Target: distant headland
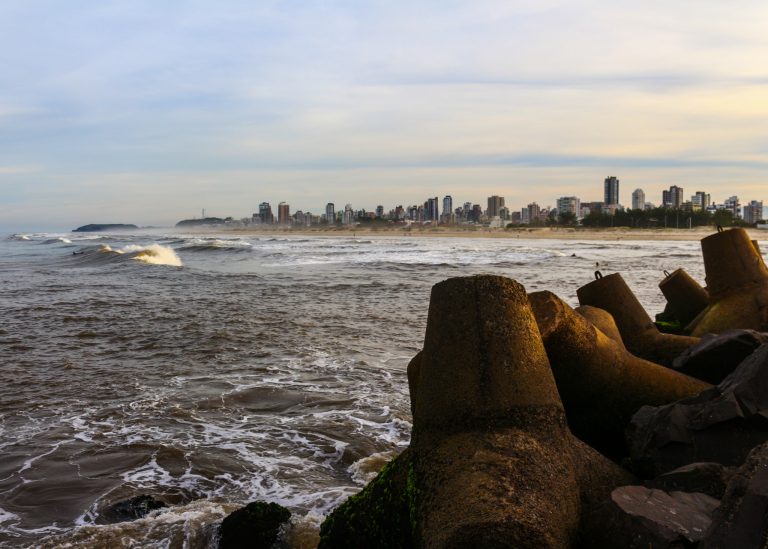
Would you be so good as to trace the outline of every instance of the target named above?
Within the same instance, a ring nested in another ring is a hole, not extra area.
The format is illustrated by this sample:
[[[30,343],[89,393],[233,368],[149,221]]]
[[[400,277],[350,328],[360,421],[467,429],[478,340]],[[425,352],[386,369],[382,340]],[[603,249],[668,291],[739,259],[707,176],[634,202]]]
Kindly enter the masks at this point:
[[[178,222],[175,226],[178,227],[206,226],[207,225],[218,225],[225,224],[227,220],[225,219],[214,217],[203,217],[205,218],[193,219],[186,219]]]
[[[127,230],[138,229],[137,225],[129,224],[89,224],[77,228],[71,232],[98,232],[120,230]]]

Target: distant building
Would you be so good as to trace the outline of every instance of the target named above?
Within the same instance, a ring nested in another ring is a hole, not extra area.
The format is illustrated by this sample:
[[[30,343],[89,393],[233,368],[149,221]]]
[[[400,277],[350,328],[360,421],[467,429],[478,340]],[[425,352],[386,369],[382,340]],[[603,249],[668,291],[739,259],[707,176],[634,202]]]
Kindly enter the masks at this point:
[[[642,189],[638,188],[639,189],[634,190],[632,194],[632,210],[644,210],[646,202],[645,201],[645,194]]]
[[[351,204],[347,204],[346,203],[342,221],[344,225],[352,225],[354,222],[354,212],[352,208]]]
[[[452,199],[452,195],[446,195],[443,199],[442,217],[441,219],[443,223],[448,224],[455,224],[455,216],[453,208]]]
[[[732,196],[725,200],[723,207],[724,209],[729,211],[733,214],[734,218],[741,218],[741,205],[738,196]]]
[[[510,212],[508,207],[504,206],[499,210],[499,216],[501,220],[505,222],[509,222],[510,220]]]
[[[511,213],[510,219],[511,223],[516,224],[521,224],[522,222],[522,217],[521,212],[517,211],[515,211]]]
[[[486,215],[491,218],[499,216],[499,212],[501,208],[505,206],[505,201],[504,197],[494,195],[487,198],[487,206]]]
[[[325,215],[326,219],[329,224],[335,224],[336,220],[335,208],[335,204],[330,202],[326,204],[325,211]]]
[[[744,212],[743,217],[744,221],[749,224],[756,224],[763,220],[763,202],[753,200],[748,204],[744,206],[743,211]]]
[[[288,225],[291,223],[290,210],[289,204],[285,202],[280,202],[278,205],[278,225]]]
[[[438,197],[433,197],[435,198],[430,198],[426,201],[424,206],[425,210],[425,217],[424,221],[431,221],[436,224],[439,220],[439,214]]]
[[[558,214],[568,213],[572,213],[577,219],[581,219],[581,202],[579,198],[574,196],[568,197],[561,197],[557,199],[556,206]]]
[[[619,198],[619,179],[614,176],[610,176],[605,179],[604,184],[604,203],[607,205],[617,205],[620,203]]]
[[[691,198],[692,210],[695,211],[706,210],[710,207],[711,203],[710,195],[702,191],[697,191]]]
[[[605,207],[605,203],[601,202],[587,202],[581,204],[582,217],[592,214],[602,214]]]
[[[662,196],[662,207],[670,209],[680,209],[684,201],[684,189],[673,184],[668,191],[663,191]]]
[[[535,202],[531,202],[533,203],[528,204],[524,211],[527,212],[527,215],[523,214],[527,217],[527,223],[533,223],[541,219],[541,207]]]
[[[379,218],[383,218],[384,216],[384,209],[383,205],[378,205],[376,208],[376,217]]]
[[[261,223],[266,224],[274,224],[274,217],[271,209],[271,205],[267,202],[262,202],[259,206],[259,218]]]

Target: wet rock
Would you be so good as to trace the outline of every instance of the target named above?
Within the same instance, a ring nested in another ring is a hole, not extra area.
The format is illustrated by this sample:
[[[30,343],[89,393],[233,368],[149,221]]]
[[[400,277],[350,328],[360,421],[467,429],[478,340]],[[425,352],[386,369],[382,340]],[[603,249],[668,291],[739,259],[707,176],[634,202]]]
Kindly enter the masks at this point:
[[[588,305],[606,310],[612,315],[621,335],[625,346],[634,355],[665,366],[671,366],[673,360],[689,347],[698,343],[698,339],[692,337],[661,333],[619,273],[615,273],[600,278],[578,289],[577,294],[581,306]]]
[[[747,232],[743,229],[737,228],[717,233],[705,238],[701,242],[710,304],[691,324],[688,328],[692,335],[699,336],[709,333],[719,333],[732,329],[750,329],[760,331],[768,331],[768,270],[761,256],[752,243]]]
[[[590,515],[582,546],[606,549],[675,549],[693,546],[702,540],[711,523],[712,514],[719,504],[718,500],[702,493],[666,492],[641,486],[624,486],[614,490],[608,500]]]
[[[672,368],[686,374],[711,383],[719,383],[726,377],[747,357],[762,344],[768,342],[768,334],[749,330],[736,329],[726,331],[720,334],[710,334],[704,335],[699,343],[691,347],[673,361]]]
[[[723,549],[732,547],[742,549],[764,549],[768,543],[768,469],[768,444],[764,444],[752,450],[745,462],[734,475],[728,486],[720,507],[715,511],[712,525],[707,533],[705,541],[700,545],[701,549]]]
[[[166,503],[156,499],[149,495],[139,495],[127,500],[121,501],[110,506],[103,510],[99,515],[99,522],[109,523],[108,524],[131,521],[142,518],[155,510],[167,507]]]
[[[706,494],[716,499],[721,499],[725,493],[726,487],[734,473],[734,469],[714,462],[702,462],[687,465],[665,473],[646,483],[646,486],[667,491],[698,492]]]
[[[728,466],[738,466],[743,462],[752,448],[768,440],[768,344],[763,344],[737,367],[735,371],[718,385],[696,397],[685,399],[666,406],[641,408],[632,419],[628,431],[631,448],[631,457],[634,470],[644,476],[652,477],[690,463],[706,461],[716,462]]]
[[[624,434],[627,425],[635,412],[643,406],[668,403],[700,393],[711,385],[634,356],[612,339],[607,337],[555,295],[546,291],[529,294],[529,298],[550,362],[572,433],[609,457],[618,459],[628,454]]]
[[[282,525],[290,519],[291,514],[289,510],[277,504],[258,501],[250,503],[244,507],[233,512],[222,521],[219,532],[219,548],[224,549],[269,549],[277,540]]]

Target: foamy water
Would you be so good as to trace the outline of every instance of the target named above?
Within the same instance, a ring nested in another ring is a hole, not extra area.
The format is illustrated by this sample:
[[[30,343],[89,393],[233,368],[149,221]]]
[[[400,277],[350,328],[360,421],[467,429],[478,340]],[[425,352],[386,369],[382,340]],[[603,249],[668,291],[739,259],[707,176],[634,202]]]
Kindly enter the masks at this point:
[[[0,359],[3,365],[0,398],[0,544],[12,546],[84,546],[209,547],[215,543],[215,526],[227,512],[256,498],[287,505],[295,516],[283,542],[290,547],[313,547],[321,518],[365,483],[409,442],[411,424],[405,367],[422,343],[431,285],[445,278],[480,273],[502,274],[521,281],[529,291],[550,289],[575,305],[576,288],[591,280],[597,263],[604,273],[620,271],[652,314],[664,308],[657,285],[664,271],[683,266],[698,280],[704,279],[698,242],[620,242],[526,241],[522,239],[376,238],[205,235],[157,232],[115,235],[24,233],[0,241]],[[139,521],[117,525],[102,524],[100,512],[110,504],[141,494],[150,494],[171,506]]]

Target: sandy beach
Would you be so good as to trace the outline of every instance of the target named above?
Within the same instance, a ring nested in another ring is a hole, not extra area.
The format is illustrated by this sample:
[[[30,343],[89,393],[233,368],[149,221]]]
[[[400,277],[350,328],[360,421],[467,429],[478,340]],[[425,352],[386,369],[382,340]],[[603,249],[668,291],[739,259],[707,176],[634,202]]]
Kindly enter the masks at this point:
[[[231,232],[242,234],[258,234],[311,235],[328,237],[371,236],[391,236],[473,238],[506,238],[609,241],[615,240],[690,241],[697,241],[715,232],[713,227],[697,227],[690,229],[666,229],[594,228],[579,228],[547,227],[514,229],[486,228],[428,227],[371,227],[357,226],[353,228],[339,227],[320,227],[284,228],[275,226],[270,228],[254,227],[231,229]],[[761,241],[768,240],[768,230],[748,229],[751,239]]]

